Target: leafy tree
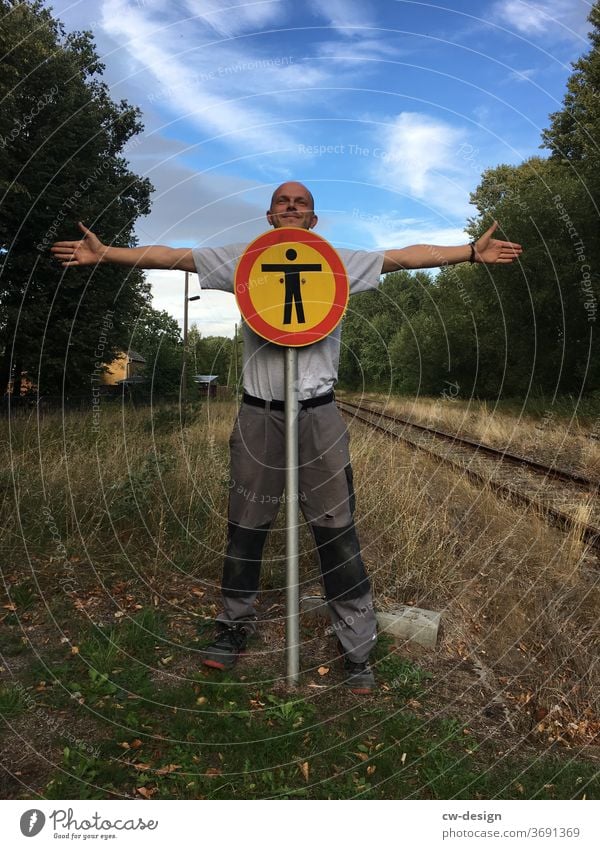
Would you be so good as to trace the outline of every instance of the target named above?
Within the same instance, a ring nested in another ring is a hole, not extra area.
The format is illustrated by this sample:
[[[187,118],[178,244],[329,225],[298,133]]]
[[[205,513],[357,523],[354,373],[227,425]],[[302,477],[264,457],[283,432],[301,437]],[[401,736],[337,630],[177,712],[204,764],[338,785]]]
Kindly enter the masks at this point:
[[[516,167],[504,166],[484,172],[480,186],[471,197],[483,219],[498,218],[509,238],[522,242],[526,249],[519,264],[497,270],[480,265],[474,269],[477,285],[472,291],[474,310],[484,362],[493,368],[494,377],[488,371],[481,373],[477,390],[485,394],[524,395],[530,392],[559,393],[589,391],[600,386],[597,345],[593,331],[600,288],[596,271],[600,257],[597,239],[593,199],[582,188],[578,176],[561,161],[535,157]],[[471,232],[474,237],[482,225],[471,221]]]
[[[596,2],[589,13],[588,20],[592,27],[589,37],[593,49],[573,64],[574,71],[567,82],[567,91],[563,100],[563,108],[550,116],[550,127],[542,133],[543,146],[550,149],[554,158],[597,164],[599,155],[600,121],[600,3]]]
[[[356,295],[351,298],[343,325],[339,376],[340,384],[349,388],[359,388],[363,386],[387,388],[397,381],[390,349],[391,342],[398,333],[404,322],[408,321],[426,298],[431,285],[431,277],[422,271],[414,274],[404,271],[387,274],[378,291]]]
[[[66,34],[62,24],[37,0],[26,2],[0,1],[0,52],[4,55],[0,73],[0,253],[3,258],[0,276],[0,391],[4,392],[13,371],[17,393],[21,370],[25,370],[43,392],[71,391],[88,385],[97,360],[98,340],[103,337],[103,360],[108,361],[117,350],[125,347],[130,327],[149,299],[149,288],[141,271],[105,266],[85,271],[64,270],[54,265],[47,250],[54,240],[77,238],[76,220],[84,220],[98,232],[104,242],[127,246],[135,243],[132,231],[137,216],[148,213],[151,184],[129,171],[124,155],[127,143],[142,130],[138,110],[124,102],[114,103],[101,79],[102,70],[90,32]]]
[[[144,395],[147,391],[154,397],[162,398],[179,395],[183,360],[183,345],[180,328],[176,320],[165,311],[159,311],[152,308],[146,308],[135,326],[129,342],[128,347],[142,354],[146,360],[145,375],[149,384],[143,388]]]

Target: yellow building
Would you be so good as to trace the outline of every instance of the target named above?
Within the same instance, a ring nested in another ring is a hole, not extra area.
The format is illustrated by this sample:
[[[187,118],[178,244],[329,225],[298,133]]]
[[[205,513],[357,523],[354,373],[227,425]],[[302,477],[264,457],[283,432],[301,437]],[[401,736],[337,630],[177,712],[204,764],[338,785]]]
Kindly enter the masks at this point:
[[[129,351],[119,353],[115,359],[108,366],[108,371],[104,372],[102,376],[102,384],[110,386],[120,384],[125,381],[135,383],[145,382],[144,369],[145,371],[146,360],[142,355],[135,351],[130,349]]]

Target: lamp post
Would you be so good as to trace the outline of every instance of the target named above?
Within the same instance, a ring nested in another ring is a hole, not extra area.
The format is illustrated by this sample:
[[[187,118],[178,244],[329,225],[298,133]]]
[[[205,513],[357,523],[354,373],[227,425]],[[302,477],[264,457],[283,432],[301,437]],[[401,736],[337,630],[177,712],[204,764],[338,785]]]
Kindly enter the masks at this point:
[[[188,334],[188,302],[201,299],[199,295],[189,297],[189,272],[185,272],[184,295],[184,307],[183,330],[183,352],[182,375],[181,398],[184,404],[187,400],[187,356]]]

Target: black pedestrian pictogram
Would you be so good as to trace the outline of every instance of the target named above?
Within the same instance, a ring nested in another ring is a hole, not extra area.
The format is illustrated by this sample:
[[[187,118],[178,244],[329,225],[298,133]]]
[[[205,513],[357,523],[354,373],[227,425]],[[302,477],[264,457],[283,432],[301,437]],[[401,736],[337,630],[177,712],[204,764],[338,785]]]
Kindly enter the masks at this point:
[[[261,270],[283,272],[285,280],[285,296],[283,324],[291,324],[292,305],[294,301],[296,312],[297,323],[305,323],[305,319],[301,293],[301,284],[300,275],[303,271],[322,271],[322,264],[311,264],[300,263],[296,264],[261,264]],[[293,262],[297,257],[296,249],[290,248],[285,253],[286,259]]]

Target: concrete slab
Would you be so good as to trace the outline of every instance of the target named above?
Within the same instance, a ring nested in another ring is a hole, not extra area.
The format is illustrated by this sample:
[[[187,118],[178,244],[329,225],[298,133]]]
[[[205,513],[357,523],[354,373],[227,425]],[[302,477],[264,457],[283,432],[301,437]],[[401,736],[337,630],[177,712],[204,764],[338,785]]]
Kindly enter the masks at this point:
[[[390,634],[398,645],[407,640],[415,642],[423,647],[433,649],[436,645],[441,617],[441,613],[420,608],[403,605],[399,605],[386,612],[379,611],[375,613],[380,630]]]
[[[405,605],[398,605],[385,612],[376,610],[376,614],[379,630],[392,636],[396,644],[400,644],[407,640],[429,649],[435,648],[437,640],[442,613]],[[309,617],[329,619],[327,605],[325,598],[318,595],[303,596],[300,600],[301,612]]]

